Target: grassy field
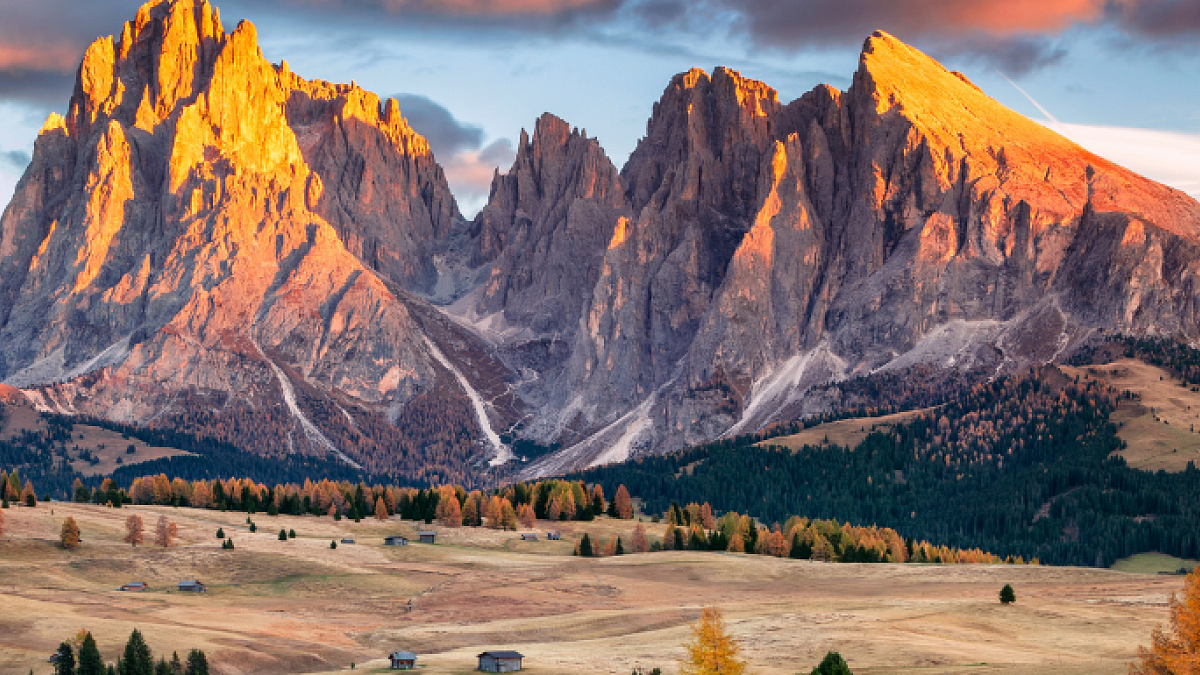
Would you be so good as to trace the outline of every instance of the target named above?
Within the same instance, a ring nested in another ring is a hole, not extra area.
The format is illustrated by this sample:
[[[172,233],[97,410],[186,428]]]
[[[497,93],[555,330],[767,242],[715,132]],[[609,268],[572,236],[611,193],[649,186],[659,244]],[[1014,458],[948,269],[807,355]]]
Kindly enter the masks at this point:
[[[769,445],[786,447],[795,450],[807,445],[818,446],[833,444],[852,448],[858,445],[873,431],[887,429],[897,424],[901,424],[929,410],[923,409],[878,417],[862,418],[853,418],[820,424],[793,435],[773,438],[763,441],[759,445]]]
[[[1112,420],[1119,425],[1118,435],[1129,447],[1121,453],[1131,467],[1151,471],[1183,471],[1190,460],[1200,465],[1200,392],[1194,392],[1182,385],[1164,370],[1133,359],[1122,359],[1110,364],[1077,368],[1061,367],[1068,374],[1099,379],[1122,391],[1130,391],[1139,395],[1137,400],[1121,402]]]
[[[468,673],[475,666],[474,654],[486,649],[518,649],[533,674],[628,673],[637,667],[675,673],[690,624],[706,604],[721,606],[757,674],[807,673],[828,650],[840,650],[856,673],[1121,673],[1155,624],[1166,620],[1166,602],[1182,583],[1181,577],[1074,568],[827,564],[731,554],[671,552],[593,559],[570,557],[573,541],[585,531],[599,538],[632,533],[631,521],[555,524],[566,541],[521,542],[515,532],[442,528],[437,545],[382,546],[383,535],[415,535],[414,523],[255,515],[258,533],[248,533],[245,514],[154,507],[118,508],[52,503],[33,508],[9,508],[0,554],[0,673],[51,673],[46,658],[58,643],[83,627],[94,632],[107,659],[114,659],[132,628],[140,628],[156,653],[202,648],[220,673],[351,672],[382,672],[389,650],[416,650],[427,673]],[[178,522],[182,541],[172,548],[130,547],[120,542],[124,518],[141,513],[149,529],[161,513]],[[70,553],[54,545],[61,522],[69,514],[80,523],[84,544]],[[205,581],[211,591],[202,596],[179,594],[174,584],[193,577]],[[1014,585],[1019,602],[1003,608],[996,595],[1005,582]],[[137,580],[151,584],[147,593],[119,593],[119,584]],[[214,535],[221,526],[237,548],[223,551]],[[277,541],[280,528],[297,530],[297,540]],[[329,541],[346,536],[358,541],[330,550]]]
[[[1113,564],[1113,568],[1120,571],[1146,574],[1175,573],[1182,569],[1193,570],[1197,565],[1199,561],[1178,558],[1160,553],[1142,553],[1118,561]]]

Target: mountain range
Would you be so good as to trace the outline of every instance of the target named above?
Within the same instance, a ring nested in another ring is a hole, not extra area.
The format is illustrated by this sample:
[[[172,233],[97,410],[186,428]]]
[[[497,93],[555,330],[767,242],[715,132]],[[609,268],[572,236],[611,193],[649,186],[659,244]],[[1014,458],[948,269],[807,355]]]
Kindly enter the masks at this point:
[[[807,395],[813,385],[918,365],[1009,372],[1054,360],[1101,332],[1200,338],[1200,203],[1103,159],[994,101],[969,81],[883,31],[868,37],[849,89],[821,86],[786,104],[771,87],[724,68],[677,74],[653,108],[645,136],[619,171],[596,140],[547,112],[520,138],[512,167],[494,177],[488,202],[475,219],[464,219],[426,140],[410,127],[398,105],[355,86],[308,80],[265,59],[249,21],[228,32],[208,0],[152,0],[114,37],[95,40],[84,56],[66,115],[49,118],[0,226],[0,379],[44,409],[193,431],[267,455],[331,455],[355,466],[429,482],[477,480],[493,474],[545,475],[710,441],[837,406],[828,395]]]

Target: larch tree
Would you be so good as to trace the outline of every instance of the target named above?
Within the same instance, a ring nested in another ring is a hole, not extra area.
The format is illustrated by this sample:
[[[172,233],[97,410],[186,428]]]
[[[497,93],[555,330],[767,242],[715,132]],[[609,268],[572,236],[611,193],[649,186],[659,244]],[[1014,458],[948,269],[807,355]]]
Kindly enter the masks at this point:
[[[631,498],[626,488],[622,483],[618,488],[613,500],[614,509],[620,519],[630,520],[633,516],[633,506]]]
[[[518,527],[518,521],[516,512],[509,500],[503,499],[501,505],[500,522],[502,529],[515,531]]]
[[[687,656],[681,664],[681,674],[686,675],[741,675],[746,672],[746,663],[739,659],[740,646],[734,637],[727,630],[720,610],[714,607],[706,607],[692,629],[693,633],[692,640],[684,644]]]
[[[37,503],[36,495],[33,484],[30,480],[26,480],[20,499],[21,503],[28,507],[35,507]]]
[[[451,527],[458,527],[463,524],[462,511],[461,506],[456,496],[452,495],[439,502],[439,508],[441,512],[440,522],[444,525]]]
[[[1166,633],[1160,624],[1152,631],[1150,648],[1138,647],[1138,661],[1130,666],[1130,675],[1192,675],[1200,672],[1200,565],[1186,577],[1182,592],[1171,599],[1170,608],[1171,634]]]
[[[63,548],[69,550],[77,548],[80,544],[80,530],[75,520],[71,517],[67,517],[62,524],[60,535],[60,542]]]
[[[645,526],[640,521],[634,528],[632,539],[632,549],[634,553],[644,553],[649,551],[649,542]]]
[[[377,520],[384,521],[388,520],[389,514],[387,505],[383,497],[381,496],[377,498],[374,507],[374,516]]]
[[[156,545],[166,548],[170,546],[177,537],[177,525],[172,521],[168,521],[165,515],[160,515],[156,524],[154,541]]]
[[[3,537],[5,532],[5,518],[4,514],[2,510],[0,510],[0,537]]]
[[[132,514],[126,518],[125,527],[125,534],[124,541],[134,547],[144,542],[144,524],[140,515]]]
[[[526,529],[533,529],[536,523],[536,515],[532,506],[528,504],[523,504],[518,511],[517,516],[519,523]]]

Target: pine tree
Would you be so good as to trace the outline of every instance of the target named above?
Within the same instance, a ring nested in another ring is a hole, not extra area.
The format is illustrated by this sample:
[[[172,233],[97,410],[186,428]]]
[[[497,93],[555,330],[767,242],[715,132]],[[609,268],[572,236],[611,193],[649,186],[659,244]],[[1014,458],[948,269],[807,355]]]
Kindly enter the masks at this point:
[[[1000,602],[1005,605],[1013,603],[1016,601],[1015,592],[1011,585],[1007,584],[1001,589],[999,596]]]
[[[331,540],[331,542],[329,548],[331,549],[335,549],[337,548],[337,544],[336,540]]]
[[[296,533],[294,529],[289,529],[288,533],[288,537],[292,539],[296,538]]]
[[[188,656],[184,673],[186,675],[209,675],[208,663],[205,655],[203,651],[196,649],[192,649]]]
[[[160,657],[160,659],[155,666],[154,671],[154,675],[172,675],[171,666],[164,657]]]
[[[288,541],[288,534],[285,529],[281,529],[278,534],[278,541]]]
[[[624,555],[625,552],[621,538],[618,536],[616,540],[614,555]]]
[[[118,662],[118,675],[154,675],[154,665],[151,651],[139,630],[134,628],[126,645],[122,656]]]
[[[80,544],[80,530],[73,517],[67,517],[63,522],[60,535],[60,543],[63,548],[69,550],[77,548]]]
[[[173,652],[172,658],[170,663],[172,675],[183,675],[183,665],[177,652]]]
[[[1198,672],[1197,667],[1200,662],[1200,567],[1196,567],[1187,577],[1181,595],[1171,598],[1170,610],[1171,635],[1166,634],[1161,626],[1156,626],[1152,633],[1150,648],[1139,647],[1138,654],[1139,662],[1132,665],[1130,671],[1131,675],[1184,675]]]
[[[579,555],[582,557],[591,557],[593,553],[591,540],[588,534],[584,533],[579,543]]]
[[[736,640],[726,630],[721,611],[713,606],[704,609],[699,619],[692,627],[693,639],[684,645],[688,655],[681,665],[681,674],[686,675],[741,675],[746,672],[746,663],[738,659],[740,647]]]
[[[144,524],[140,515],[132,514],[126,518],[125,529],[126,533],[124,539],[124,541],[134,547],[144,542]]]
[[[852,675],[848,665],[838,652],[829,652],[818,666],[811,671],[811,675]]]
[[[73,649],[69,641],[63,641],[56,652],[57,656],[55,663],[54,671],[55,675],[76,675],[76,663]]]
[[[220,526],[216,532],[216,538],[220,539],[224,539],[225,538],[225,534],[222,527],[221,529]]]
[[[103,675],[105,671],[105,667],[92,634],[89,631],[80,643],[78,667],[76,671],[77,675]]]

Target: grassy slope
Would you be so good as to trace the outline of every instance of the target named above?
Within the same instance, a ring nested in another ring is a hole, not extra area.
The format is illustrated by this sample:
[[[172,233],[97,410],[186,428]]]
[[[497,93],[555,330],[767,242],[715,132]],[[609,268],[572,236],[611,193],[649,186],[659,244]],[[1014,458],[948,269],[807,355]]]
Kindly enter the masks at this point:
[[[1120,425],[1118,435],[1129,447],[1121,453],[1131,467],[1151,471],[1183,471],[1190,460],[1200,465],[1200,394],[1182,385],[1163,369],[1132,359],[1121,359],[1110,364],[1078,368],[1062,367],[1068,374],[1100,379],[1121,391],[1127,390],[1139,395],[1139,399],[1122,401],[1112,419]]]
[[[1121,571],[1145,574],[1174,573],[1181,569],[1194,569],[1199,561],[1182,559],[1159,553],[1145,553],[1136,555],[1118,561],[1111,565],[1113,569]]]
[[[178,449],[152,446],[133,438],[124,438],[119,433],[106,429],[89,425],[77,424],[74,428],[74,437],[67,447],[78,446],[81,450],[89,450],[99,461],[96,465],[80,459],[79,453],[69,449],[73,469],[86,476],[107,475],[120,466],[117,462],[118,457],[124,466],[187,453]],[[0,440],[9,440],[25,431],[39,432],[45,429],[46,425],[37,411],[27,404],[5,405],[4,423],[0,427]],[[127,454],[126,450],[129,445],[135,446],[134,454]]]
[[[1182,584],[1179,577],[1120,573],[1107,570],[992,566],[838,565],[727,554],[675,552],[586,560],[565,555],[578,535],[629,537],[634,524],[624,521],[556,524],[568,542],[520,542],[516,534],[474,529],[442,529],[437,546],[382,547],[384,534],[414,534],[414,523],[255,515],[258,533],[247,532],[244,514],[150,507],[117,509],[59,503],[6,510],[8,534],[0,548],[0,673],[50,673],[45,657],[59,641],[85,626],[97,635],[105,656],[112,659],[132,628],[141,627],[155,653],[203,647],[222,673],[344,672],[352,661],[368,672],[382,667],[388,650],[414,649],[429,673],[468,673],[482,649],[511,648],[525,652],[532,673],[630,672],[635,666],[674,673],[690,623],[705,603],[722,606],[755,671],[769,675],[807,671],[830,649],[842,651],[857,674],[908,672],[969,673],[1120,673],[1155,623],[1165,620],[1165,599]],[[165,550],[149,546],[132,549],[120,541],[124,519],[131,513],[142,513],[149,531],[161,512],[180,523],[181,545]],[[69,513],[80,522],[85,545],[67,553],[52,545],[62,518]],[[184,578],[200,578],[212,588],[206,596],[180,595],[172,587]],[[1003,583],[1013,583],[1020,601],[1002,608],[995,597]],[[132,579],[150,582],[151,590],[141,595],[113,590]],[[213,534],[219,525],[236,543],[235,551],[222,551]],[[329,540],[353,535],[359,543],[329,550]],[[276,540],[279,528],[294,528],[300,537],[287,543]]]

